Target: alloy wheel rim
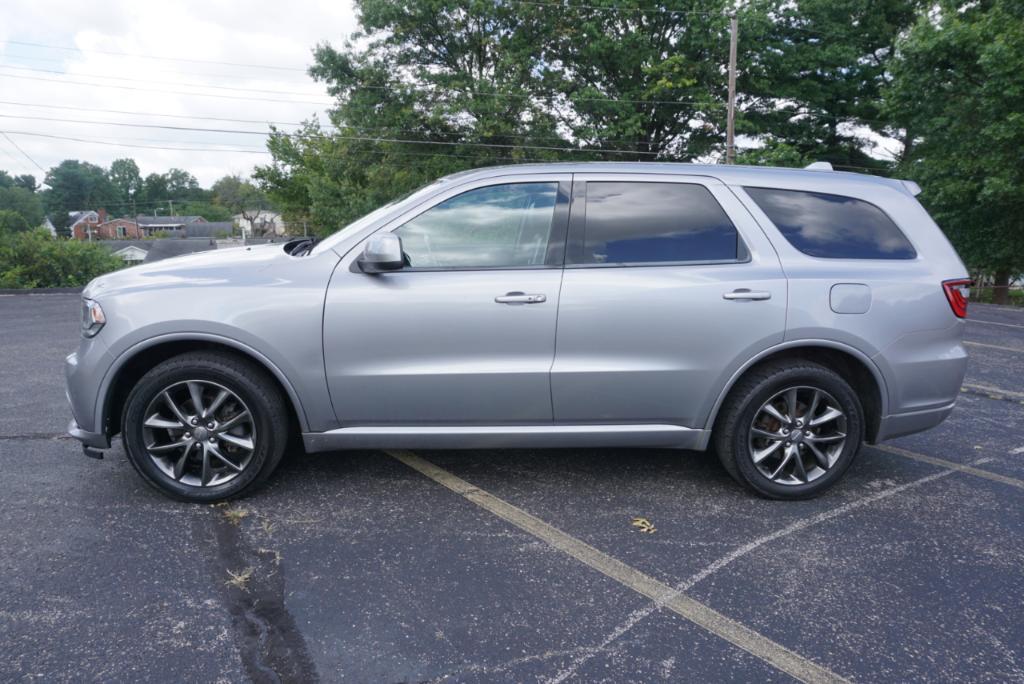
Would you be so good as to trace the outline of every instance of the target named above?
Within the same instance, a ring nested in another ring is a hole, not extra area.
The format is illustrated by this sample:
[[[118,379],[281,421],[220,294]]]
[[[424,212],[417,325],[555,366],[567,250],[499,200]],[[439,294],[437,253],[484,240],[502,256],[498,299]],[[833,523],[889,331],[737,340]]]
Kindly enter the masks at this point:
[[[169,385],[155,395],[147,407],[143,424],[143,443],[150,458],[160,471],[176,482],[195,487],[211,487],[227,483],[239,476],[251,462],[256,449],[256,434],[254,418],[250,410],[237,394],[220,384],[204,380],[186,380]]]
[[[792,386],[777,392],[758,409],[750,425],[748,437],[748,455],[759,472],[774,483],[790,486],[804,485],[825,475],[835,464],[845,447],[847,439],[847,417],[834,397],[822,389],[809,386]]]

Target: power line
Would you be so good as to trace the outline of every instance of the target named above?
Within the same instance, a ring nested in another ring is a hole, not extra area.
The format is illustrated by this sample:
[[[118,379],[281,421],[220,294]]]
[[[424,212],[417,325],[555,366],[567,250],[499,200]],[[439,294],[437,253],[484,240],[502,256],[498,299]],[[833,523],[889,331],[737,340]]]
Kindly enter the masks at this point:
[[[505,4],[515,4],[531,6],[558,8],[568,10],[584,10],[593,11],[650,14],[660,14],[674,16],[708,16],[725,17],[725,12],[720,12],[689,10],[672,10],[660,8],[647,9],[643,8],[633,8],[610,6],[584,5],[558,2],[540,2],[529,0],[506,0]]]
[[[26,165],[24,160],[14,156],[6,147],[0,146],[0,151],[14,163],[10,170],[17,173],[19,169],[31,168]]]
[[[659,156],[658,152],[615,150],[604,148],[585,148],[474,142],[402,139],[390,137],[311,134],[278,132],[276,135],[299,138],[334,140],[342,140],[383,143],[476,147],[502,149],[527,149],[576,153],[591,153],[595,152],[630,155]],[[141,124],[125,122],[112,122],[86,121],[53,117],[34,117],[35,120],[82,124],[103,125],[138,128],[228,134],[269,136],[270,132],[220,128],[205,128],[167,125],[161,124]],[[4,118],[28,118],[15,115],[0,114]]]
[[[9,69],[61,75],[66,76],[81,76],[93,78],[159,85],[166,85],[201,88],[214,88],[220,90],[288,95],[294,95],[316,97],[318,93],[287,91],[268,89],[241,88],[224,86],[215,84],[205,84],[181,82],[155,81],[151,79],[142,79],[94,74],[70,73],[58,70],[6,65],[0,65],[0,69]]]
[[[271,154],[265,150],[256,150],[252,148],[244,149],[204,148],[194,148],[159,146],[124,143],[49,134],[25,131],[9,131],[13,134],[85,143],[134,148],[197,152],[227,152],[257,154]],[[6,137],[10,140],[6,132],[0,131]],[[46,171],[37,165],[40,171]]]
[[[167,69],[147,68],[148,72],[182,75],[236,79],[240,78],[247,79],[256,79],[262,81],[275,80],[258,75],[246,76],[239,74],[232,74],[198,71],[184,71],[177,69]],[[20,61],[41,62],[59,64],[66,64],[72,57],[54,58],[39,57],[7,52],[2,57],[12,60]],[[285,81],[277,81],[277,82],[291,84],[298,83],[295,81]]]
[[[207,93],[199,93],[183,91],[176,91],[161,89],[154,89],[108,84],[45,78],[12,74],[0,73],[0,78],[11,78],[36,81],[85,86],[96,88],[110,88],[142,92],[153,92],[163,94],[173,94],[202,97],[263,102],[271,102],[313,104],[321,106],[329,106],[332,102],[326,102],[290,99],[261,98]]]
[[[249,123],[267,125],[296,126],[303,126],[301,122],[279,122],[255,119],[241,119],[192,115],[180,115],[160,113],[127,111],[123,110],[103,109],[51,104],[38,104],[0,100],[0,104],[6,105],[48,109],[55,109],[110,114],[181,119],[218,121],[234,123]]]
[[[1,134],[24,156],[38,169],[45,174],[46,172],[44,168],[40,165],[12,139],[9,137],[8,133],[4,131],[0,131],[0,135]]]
[[[1,41],[6,44],[75,52],[131,57],[154,60],[208,64],[213,64],[236,67],[305,72],[305,68],[258,64],[182,58],[178,57],[166,57],[127,52],[96,50],[62,46],[15,40]]]
[[[167,118],[183,120],[198,120],[234,123],[300,127],[306,124],[300,122],[286,122],[251,119],[244,119],[191,115],[182,115],[82,107],[63,105],[56,105],[29,103],[0,100],[0,105],[6,105],[44,109],[57,109],[105,114]],[[536,140],[565,141],[564,137],[503,133],[496,137]],[[345,125],[343,128],[364,132],[381,131],[396,131],[396,129],[385,127],[370,127]],[[605,143],[628,145],[635,145],[637,140],[609,139],[601,139]],[[13,115],[0,115],[9,118],[22,118],[35,120],[39,117],[17,117]],[[408,129],[398,129],[402,133],[411,133],[422,132]],[[332,126],[322,129],[328,132],[336,131],[337,127]],[[75,122],[87,123],[83,121],[71,120]],[[621,149],[634,149],[627,147]]]

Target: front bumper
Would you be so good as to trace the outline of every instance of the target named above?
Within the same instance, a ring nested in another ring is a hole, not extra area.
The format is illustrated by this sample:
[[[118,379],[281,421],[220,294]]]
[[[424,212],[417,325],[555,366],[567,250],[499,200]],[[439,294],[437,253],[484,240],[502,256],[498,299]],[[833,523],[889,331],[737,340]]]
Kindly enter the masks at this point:
[[[68,425],[67,431],[70,436],[83,444],[83,446],[101,449],[108,449],[111,445],[110,439],[106,434],[90,432],[80,428],[76,421],[73,418]]]

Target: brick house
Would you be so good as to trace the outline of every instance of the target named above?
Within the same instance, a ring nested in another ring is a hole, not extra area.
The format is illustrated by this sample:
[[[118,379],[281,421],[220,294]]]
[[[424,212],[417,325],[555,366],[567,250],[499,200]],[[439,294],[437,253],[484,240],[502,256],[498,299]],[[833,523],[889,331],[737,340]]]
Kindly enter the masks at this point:
[[[102,209],[97,212],[89,210],[81,211],[69,212],[70,233],[75,240],[88,240],[91,236],[95,237],[97,228],[99,224],[106,221],[106,211]]]
[[[136,221],[126,218],[116,218],[100,224],[97,228],[94,237],[107,240],[120,239],[138,239],[144,237],[144,234]]]

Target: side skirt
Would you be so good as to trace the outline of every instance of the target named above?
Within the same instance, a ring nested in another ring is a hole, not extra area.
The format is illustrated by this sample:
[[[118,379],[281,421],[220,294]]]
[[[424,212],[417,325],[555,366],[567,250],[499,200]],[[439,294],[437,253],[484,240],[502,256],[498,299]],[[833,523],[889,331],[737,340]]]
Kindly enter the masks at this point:
[[[534,425],[512,426],[394,426],[348,427],[317,433],[303,433],[303,439],[306,450],[312,452],[352,449],[469,449],[496,448],[548,448],[651,447],[705,450],[711,431],[671,425],[624,424],[620,425]]]

